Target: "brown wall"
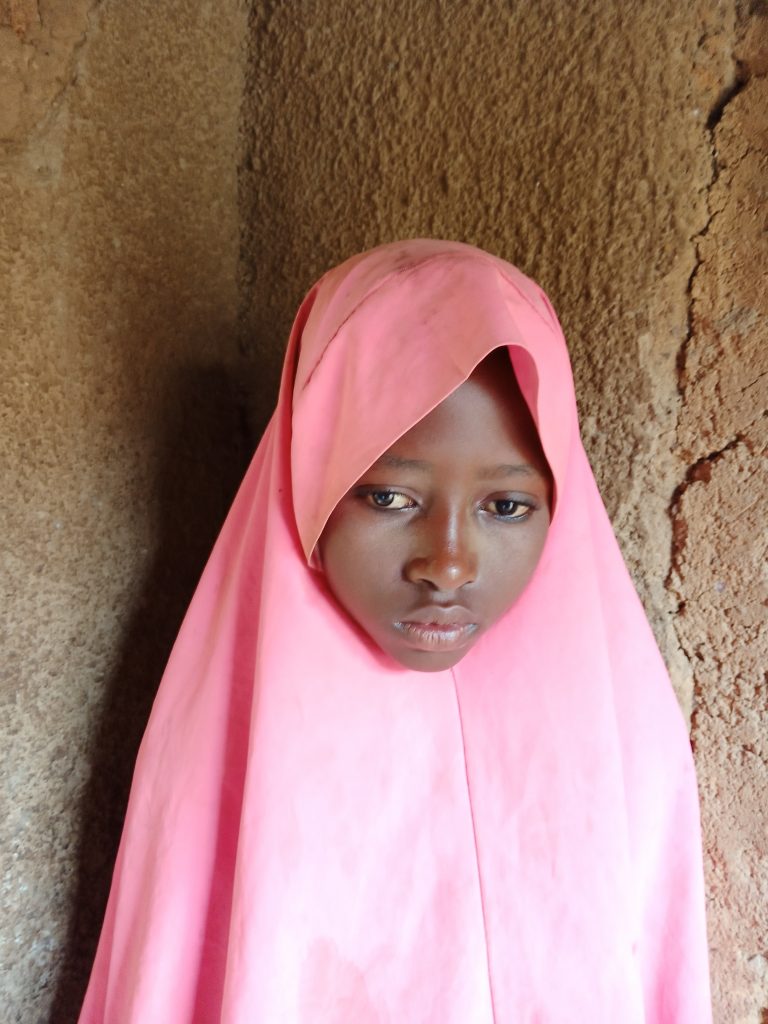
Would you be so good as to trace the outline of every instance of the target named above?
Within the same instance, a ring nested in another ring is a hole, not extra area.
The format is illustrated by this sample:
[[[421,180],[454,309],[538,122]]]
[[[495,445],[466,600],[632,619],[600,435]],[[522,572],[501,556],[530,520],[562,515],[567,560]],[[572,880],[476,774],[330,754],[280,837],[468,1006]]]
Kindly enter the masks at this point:
[[[768,1012],[768,855],[764,813],[768,784],[764,517],[768,343],[766,204],[768,185],[768,10],[761,4],[679,2],[445,0],[263,3],[118,0],[0,0],[1,143],[2,405],[4,636],[0,699],[5,775],[2,834],[3,914],[0,998],[20,1022],[72,1020],[95,941],[135,748],[180,615],[272,398],[289,319],[305,287],[328,265],[358,249],[404,235],[436,235],[472,241],[514,260],[550,291],[571,341],[586,440],[610,513],[692,725],[703,796],[716,1012],[718,1024],[762,1024]]]
[[[694,669],[692,735],[699,768],[710,904],[710,933],[716,1004],[721,1022],[768,1022],[768,605],[768,536],[766,510],[768,487],[768,62],[768,7],[760,16],[745,20],[737,44],[737,92],[726,105],[712,135],[713,177],[707,193],[708,218],[695,240],[696,260],[689,288],[689,330],[680,354],[681,406],[676,434],[685,466],[672,507],[674,537],[670,591],[680,603],[675,625],[683,652]]]
[[[235,3],[58,1],[0,2],[0,75],[4,75],[0,177],[1,366],[2,657],[0,675],[3,790],[0,860],[3,882],[0,913],[0,1018],[5,1022],[73,1021],[99,926],[135,751],[157,682],[184,607],[245,461],[238,377],[237,317],[239,108],[243,85],[244,17]]]

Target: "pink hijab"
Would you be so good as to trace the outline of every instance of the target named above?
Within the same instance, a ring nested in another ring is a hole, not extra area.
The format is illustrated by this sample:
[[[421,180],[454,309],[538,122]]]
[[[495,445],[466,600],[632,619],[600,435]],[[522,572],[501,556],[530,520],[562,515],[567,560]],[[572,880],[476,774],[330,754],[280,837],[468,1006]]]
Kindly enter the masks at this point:
[[[418,240],[387,245],[353,258],[324,276],[303,301],[290,336],[278,405],[208,563],[169,661],[140,752],[107,913],[80,1024],[535,1024],[704,1024],[711,1021],[696,783],[686,730],[650,630],[620,555],[579,438],[573,387],[564,339],[549,302],[537,286],[509,264],[461,243]],[[451,671],[419,674],[389,662],[340,611],[312,559],[313,548],[335,503],[383,451],[462,382],[490,350],[506,345],[555,478],[557,503],[541,563],[517,604]]]

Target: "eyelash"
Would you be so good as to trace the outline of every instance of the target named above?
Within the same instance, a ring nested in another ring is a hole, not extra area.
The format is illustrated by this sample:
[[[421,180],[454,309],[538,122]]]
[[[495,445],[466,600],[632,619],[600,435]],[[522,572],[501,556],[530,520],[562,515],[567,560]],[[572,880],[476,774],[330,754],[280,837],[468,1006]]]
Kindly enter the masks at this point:
[[[526,520],[536,508],[533,504],[513,499],[494,499],[488,504],[509,504],[516,508],[525,510],[521,513],[519,512],[515,515],[498,513],[500,512],[490,513],[498,520],[509,522],[520,522]]]
[[[363,492],[363,497],[367,499],[371,507],[384,511],[388,510],[397,511],[403,511],[417,506],[415,500],[399,491],[382,488],[376,488]],[[408,503],[393,509],[391,501],[384,503],[379,503],[375,500],[377,496],[383,496],[392,499],[399,497],[405,498]]]
[[[360,492],[362,496],[371,508],[381,512],[393,511],[406,511],[418,507],[418,503],[412,497],[393,489],[375,488]],[[488,512],[496,520],[504,522],[523,522],[538,508],[533,502],[510,498],[499,498],[491,500],[483,504],[492,505],[507,504],[517,509],[524,509],[522,513],[513,514],[496,512]],[[393,508],[391,499],[387,504],[381,504],[376,501],[376,496],[382,496],[392,499],[399,497],[404,499],[409,503]]]

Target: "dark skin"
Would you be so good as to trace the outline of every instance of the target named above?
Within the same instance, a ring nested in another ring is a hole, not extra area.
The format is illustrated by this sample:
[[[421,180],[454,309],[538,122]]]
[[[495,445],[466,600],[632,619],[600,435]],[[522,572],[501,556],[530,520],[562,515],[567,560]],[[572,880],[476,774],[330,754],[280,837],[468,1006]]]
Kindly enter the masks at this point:
[[[533,421],[517,384],[506,350],[495,350],[477,368],[467,381],[390,447],[351,488],[332,513],[319,542],[320,557],[331,590],[345,610],[385,653],[406,668],[437,672],[455,666],[479,638],[510,609],[530,579],[542,553],[550,520],[552,479]]]

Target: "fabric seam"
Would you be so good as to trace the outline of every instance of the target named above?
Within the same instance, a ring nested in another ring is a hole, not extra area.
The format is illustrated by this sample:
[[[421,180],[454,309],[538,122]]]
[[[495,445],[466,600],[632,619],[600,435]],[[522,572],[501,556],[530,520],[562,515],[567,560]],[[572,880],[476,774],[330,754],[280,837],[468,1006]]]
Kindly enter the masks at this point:
[[[474,810],[470,786],[463,722],[456,677],[452,667],[450,671],[453,683],[462,748],[466,786],[475,855],[481,914],[486,952],[486,959],[492,1022],[496,1024],[497,1019],[490,959],[490,946],[485,905],[485,896],[481,870]]]

